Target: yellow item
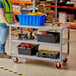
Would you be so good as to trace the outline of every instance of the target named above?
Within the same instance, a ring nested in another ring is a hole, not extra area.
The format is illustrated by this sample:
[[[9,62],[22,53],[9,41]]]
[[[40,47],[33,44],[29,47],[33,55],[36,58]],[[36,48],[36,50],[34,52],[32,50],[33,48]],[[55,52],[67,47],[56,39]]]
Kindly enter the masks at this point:
[[[39,12],[31,12],[33,13],[28,13],[28,15],[43,15],[43,13]]]
[[[36,13],[34,12],[30,13],[27,14],[31,15],[36,15]]]
[[[4,8],[4,13],[6,18],[8,22],[8,23],[12,23],[12,6],[9,0],[5,1],[7,0],[1,0],[2,3]],[[5,21],[3,19],[2,15],[0,13],[0,23],[5,23]]]
[[[43,53],[52,54],[56,54],[55,53],[50,51],[45,51],[41,50],[38,52]]]
[[[58,27],[58,25],[54,24],[56,25],[49,25],[52,27]]]
[[[35,13],[38,15],[43,15],[43,13],[39,12]]]
[[[54,25],[54,27],[58,27],[58,25]]]

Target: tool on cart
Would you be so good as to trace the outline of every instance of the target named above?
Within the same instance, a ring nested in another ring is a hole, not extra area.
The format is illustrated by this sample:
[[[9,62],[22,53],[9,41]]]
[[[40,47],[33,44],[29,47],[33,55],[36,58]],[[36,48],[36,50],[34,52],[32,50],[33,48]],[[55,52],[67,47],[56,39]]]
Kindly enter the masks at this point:
[[[49,32],[45,31],[41,31],[37,33],[37,41],[40,42],[55,43],[58,43],[60,40],[60,33],[58,32]]]
[[[33,29],[29,28],[28,31],[30,32],[29,39],[36,39],[37,37],[36,33],[37,29]]]
[[[18,53],[24,55],[36,55],[36,54],[38,51],[39,45],[27,44],[28,43],[23,43],[17,46],[18,48]]]
[[[19,34],[19,40],[21,40],[28,39],[28,35],[26,34],[19,33],[18,36]]]
[[[54,27],[56,27],[60,26],[60,23],[53,23],[49,26]]]
[[[30,32],[31,33],[22,34],[24,33],[22,32],[18,34],[19,38],[17,39],[22,40],[33,39],[37,39],[37,34],[36,33],[37,29],[33,29],[30,28],[26,30]],[[21,30],[23,31],[23,29]]]
[[[21,45],[22,49],[23,47],[27,48],[31,48],[31,44],[23,43]]]
[[[41,57],[50,58],[54,59],[58,59],[59,57],[59,52],[49,51],[44,50],[40,50],[40,51],[36,53],[36,56]]]

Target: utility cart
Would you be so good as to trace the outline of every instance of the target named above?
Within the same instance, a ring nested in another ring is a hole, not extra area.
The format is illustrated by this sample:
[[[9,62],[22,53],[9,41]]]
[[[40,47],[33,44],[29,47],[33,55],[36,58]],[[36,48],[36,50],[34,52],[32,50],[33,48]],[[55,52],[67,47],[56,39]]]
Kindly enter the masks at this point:
[[[30,26],[26,25],[28,26],[24,25],[20,25],[10,24],[9,27],[9,50],[10,56],[13,56],[14,58],[14,62],[18,62],[18,57],[26,58],[39,60],[52,61],[57,63],[56,66],[56,68],[60,69],[61,67],[61,62],[67,62],[67,58],[69,54],[69,48],[70,34],[70,25],[67,25],[63,24],[62,26],[58,27],[52,27],[48,26],[50,25],[50,23],[46,24],[48,23],[45,23],[45,26]],[[43,42],[39,42],[36,40],[20,40],[17,38],[14,39],[14,37],[12,40],[11,35],[11,30],[14,26],[15,27],[18,28],[16,27],[23,28],[29,28],[36,29],[40,29],[44,30],[42,29],[51,30],[55,32],[57,32],[57,30],[60,34],[60,41],[57,43],[53,43]],[[12,46],[12,42],[26,43],[35,44],[47,45],[54,46],[58,46],[59,48],[59,58],[57,59],[55,59],[51,58],[53,59],[49,58],[45,58],[36,56],[24,55],[18,54],[18,52],[14,52],[11,50]],[[67,39],[63,39],[63,32],[66,28],[68,30]],[[62,49],[65,44],[67,44],[67,51],[65,54],[63,51],[63,49]]]

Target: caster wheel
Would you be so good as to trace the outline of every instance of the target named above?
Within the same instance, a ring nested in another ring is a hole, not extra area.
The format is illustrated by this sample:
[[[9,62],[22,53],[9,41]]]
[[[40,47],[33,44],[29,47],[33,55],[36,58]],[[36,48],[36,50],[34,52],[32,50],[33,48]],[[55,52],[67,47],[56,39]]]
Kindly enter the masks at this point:
[[[13,60],[14,63],[18,63],[18,58],[16,57],[14,57]]]
[[[61,64],[59,62],[57,65],[56,63],[56,68],[59,69],[61,69]]]
[[[39,57],[39,55],[40,54],[36,53],[36,56]]]
[[[38,53],[35,54],[37,55],[35,56],[40,57],[40,54]]]
[[[68,59],[66,57],[63,61],[63,63],[67,63]]]
[[[23,63],[26,63],[27,62],[26,59],[23,59]]]

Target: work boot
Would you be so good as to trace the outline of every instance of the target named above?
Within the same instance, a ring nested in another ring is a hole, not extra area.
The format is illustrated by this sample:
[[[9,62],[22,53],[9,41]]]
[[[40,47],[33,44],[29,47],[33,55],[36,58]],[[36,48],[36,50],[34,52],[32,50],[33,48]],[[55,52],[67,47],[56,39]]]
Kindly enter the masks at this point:
[[[8,59],[12,57],[10,56],[5,53],[0,53],[0,58],[7,58]]]

